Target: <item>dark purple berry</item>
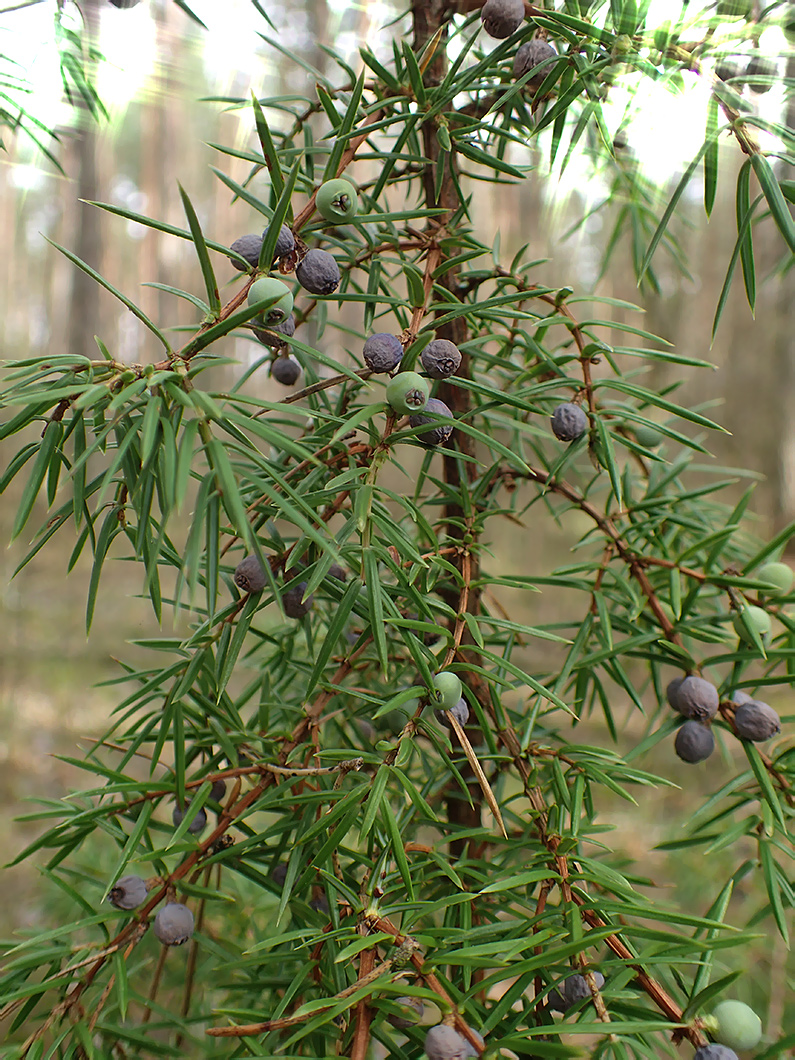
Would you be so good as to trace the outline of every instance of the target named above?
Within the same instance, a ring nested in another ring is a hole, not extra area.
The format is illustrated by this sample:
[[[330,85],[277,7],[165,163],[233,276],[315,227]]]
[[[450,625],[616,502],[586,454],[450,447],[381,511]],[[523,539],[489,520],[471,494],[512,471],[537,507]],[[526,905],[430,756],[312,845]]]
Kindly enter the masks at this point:
[[[515,57],[513,67],[514,77],[518,79],[537,67],[543,65],[539,72],[528,80],[527,87],[532,91],[536,92],[553,68],[552,60],[557,58],[558,54],[548,42],[540,39],[534,39],[520,46]]]
[[[591,998],[592,994],[585,976],[579,974],[575,974],[558,983],[558,989],[551,990],[547,998],[547,1006],[554,1011],[564,1012],[582,1000]],[[593,972],[594,980],[597,989],[601,989],[604,985],[605,980],[603,975],[599,972]]]
[[[425,373],[435,379],[444,379],[454,374],[461,364],[462,356],[457,346],[451,341],[444,339],[435,339],[428,344],[419,356]]]
[[[262,237],[255,234],[249,234],[239,238],[232,243],[230,249],[245,259],[250,268],[257,268],[259,261],[260,252],[262,245]],[[240,271],[247,271],[245,265],[237,259],[230,257],[230,260],[233,266]]]
[[[446,443],[451,436],[454,428],[453,414],[447,405],[438,398],[430,398],[422,411],[412,414],[409,419],[409,423],[412,428],[430,424],[432,428],[421,433],[416,436],[418,443],[430,449]],[[439,422],[435,417],[443,417],[450,420],[450,423]]]
[[[226,782],[222,777],[213,782],[210,792],[210,799],[220,804],[226,794]]]
[[[780,718],[774,709],[762,701],[749,700],[737,706],[734,716],[734,724],[737,735],[743,739],[753,742],[762,742],[781,732]]]
[[[278,324],[264,328],[253,326],[253,331],[258,341],[264,345],[274,348],[285,345],[283,341],[283,336],[290,337],[294,335],[296,328],[295,316],[291,313],[285,320]]]
[[[302,581],[298,585],[294,586],[287,590],[282,594],[282,602],[285,613],[288,617],[295,619],[301,619],[307,615],[313,604],[313,595],[311,595],[305,600],[303,599],[307,586],[307,581]]]
[[[274,250],[274,260],[279,259],[293,252],[295,248],[295,240],[292,232],[289,227],[283,224],[280,229]],[[263,231],[261,243],[268,236],[269,226]]]
[[[347,581],[348,573],[342,566],[333,562],[328,571],[328,576],[340,581],[345,582]]]
[[[285,882],[288,869],[288,864],[285,862],[280,862],[275,867],[271,875],[272,880],[280,887],[283,887]]]
[[[424,1046],[428,1060],[466,1060],[468,1043],[454,1028],[444,1024],[440,1024],[430,1028],[426,1034]]]
[[[271,374],[274,379],[281,384],[287,386],[291,386],[295,384],[301,375],[302,369],[298,361],[293,356],[279,356],[272,362],[271,369]]]
[[[588,427],[588,419],[586,414],[580,406],[573,403],[562,403],[554,409],[550,422],[553,432],[559,440],[570,442],[578,439],[584,434]]]
[[[524,0],[486,0],[481,10],[481,20],[485,31],[492,37],[498,39],[505,39],[515,32],[521,26],[525,16]]]
[[[207,816],[204,808],[200,808],[191,821],[188,827],[188,832],[194,835],[198,834],[205,828],[207,821]],[[184,811],[175,805],[172,811],[172,821],[175,828],[179,826],[188,811],[189,803]]]
[[[296,270],[296,277],[303,288],[311,293],[319,295],[328,295],[334,292],[339,285],[341,278],[340,270],[335,258],[328,252],[318,249],[310,249]]]
[[[261,591],[267,583],[267,578],[264,570],[257,556],[252,554],[244,558],[234,571],[233,580],[236,586],[243,592],[252,593]]]
[[[398,337],[389,333],[375,333],[366,340],[363,349],[363,358],[368,368],[375,373],[385,373],[393,371],[400,363],[403,357],[404,349]]]
[[[678,730],[675,739],[674,745],[676,753],[681,760],[690,763],[697,763],[703,761],[711,755],[714,749],[715,741],[711,729],[697,721],[690,720],[685,722]]]

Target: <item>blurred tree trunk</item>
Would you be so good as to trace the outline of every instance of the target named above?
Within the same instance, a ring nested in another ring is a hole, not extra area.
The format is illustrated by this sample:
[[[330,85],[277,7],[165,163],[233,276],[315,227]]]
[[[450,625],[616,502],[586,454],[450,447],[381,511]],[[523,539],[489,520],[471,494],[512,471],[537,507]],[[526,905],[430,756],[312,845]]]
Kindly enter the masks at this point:
[[[778,446],[778,457],[772,478],[774,482],[774,533],[795,519],[795,431],[792,424],[792,411],[795,406],[795,365],[793,357],[795,329],[795,301],[792,288],[792,274],[788,272],[777,288],[775,307],[776,326],[773,351],[774,371],[778,387],[778,397],[774,410],[776,419]],[[795,97],[789,96],[786,113],[786,124],[789,130],[795,130]],[[788,58],[786,75],[789,80],[795,78],[795,53],[791,52]]]
[[[72,273],[68,315],[67,346],[68,352],[91,356],[94,349],[94,336],[101,333],[101,312],[99,290],[94,280],[76,267]],[[97,200],[99,188],[97,157],[97,123],[88,112],[84,111],[72,145],[77,171],[76,199],[81,200]],[[100,272],[102,268],[102,240],[100,211],[78,201],[75,205],[75,214],[78,220],[74,243],[75,253],[85,262]],[[85,23],[84,44],[86,52],[97,43],[99,32],[99,0],[84,0],[82,7]]]

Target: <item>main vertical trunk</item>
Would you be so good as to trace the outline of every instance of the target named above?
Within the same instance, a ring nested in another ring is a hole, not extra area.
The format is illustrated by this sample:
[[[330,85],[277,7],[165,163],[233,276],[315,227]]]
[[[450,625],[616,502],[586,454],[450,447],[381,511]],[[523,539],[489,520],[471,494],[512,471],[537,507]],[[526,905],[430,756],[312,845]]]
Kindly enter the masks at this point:
[[[436,190],[436,172],[443,150],[440,145],[435,124],[427,121],[423,126],[423,144],[425,157],[430,160],[423,174],[425,205],[430,208],[443,207],[446,211],[434,224],[440,225],[439,238],[443,230],[452,235],[448,225],[460,205],[459,195],[451,175],[457,165],[455,149],[444,157],[445,173],[437,201]],[[444,0],[414,0],[414,49],[418,55],[450,17]],[[466,459],[444,456],[444,479],[458,493],[466,492],[475,475],[474,446],[470,436],[458,430],[455,435],[457,448]],[[475,778],[467,771],[463,775],[467,777],[471,804],[461,798],[460,792],[454,791],[448,800],[449,821],[467,829],[479,827],[481,820],[482,793]],[[438,395],[450,408],[457,419],[470,410],[470,391],[442,381]],[[446,70],[446,30],[423,77],[427,86],[439,84]],[[463,316],[438,327],[436,337],[450,340],[460,348],[468,338],[467,322]],[[466,517],[462,505],[451,503],[445,507],[448,540],[463,539],[461,524]],[[456,295],[459,284],[459,268],[453,268],[444,273],[438,282]],[[446,603],[458,614],[460,593],[458,586],[451,586],[445,594]],[[476,587],[469,594],[468,611],[477,615],[480,608],[480,593]],[[457,375],[470,378],[470,355],[462,349],[462,361]],[[477,559],[474,555],[470,562],[470,582],[478,583]],[[476,655],[471,648],[459,652],[459,659],[475,661]],[[467,627],[462,638],[462,645],[473,643]],[[471,743],[479,742],[479,732],[475,728],[471,733]],[[462,852],[463,844],[453,843],[454,853]],[[462,555],[456,562],[460,571],[464,565]]]

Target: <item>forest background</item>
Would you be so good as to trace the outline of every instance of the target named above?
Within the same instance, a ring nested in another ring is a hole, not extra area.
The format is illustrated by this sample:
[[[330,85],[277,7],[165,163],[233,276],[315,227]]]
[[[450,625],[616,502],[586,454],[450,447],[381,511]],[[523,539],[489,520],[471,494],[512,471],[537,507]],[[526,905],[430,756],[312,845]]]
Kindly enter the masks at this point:
[[[64,172],[59,172],[23,134],[8,138],[0,167],[0,231],[6,252],[0,257],[0,347],[4,357],[29,358],[55,349],[89,349],[100,334],[122,361],[138,360],[142,328],[106,293],[53,251],[43,237],[66,246],[127,292],[138,292],[140,306],[155,319],[191,323],[191,312],[145,282],[195,289],[201,278],[190,246],[82,204],[82,200],[110,202],[179,226],[185,224],[177,177],[189,193],[208,237],[227,244],[258,225],[252,210],[233,202],[229,189],[212,172],[213,164],[241,181],[249,173],[248,163],[222,159],[208,144],[234,144],[243,149],[253,139],[249,110],[225,101],[288,92],[298,82],[305,91],[308,74],[288,58],[293,50],[318,70],[330,68],[330,59],[318,42],[333,41],[354,62],[357,42],[368,40],[375,49],[391,5],[384,3],[291,2],[289,12],[269,4],[283,54],[257,36],[247,0],[191,5],[208,22],[206,31],[169,0],[152,0],[132,12],[83,0],[98,50],[107,55],[98,95],[108,110],[93,117],[78,105],[60,112],[60,143],[53,150]],[[508,193],[503,186],[483,186],[477,197],[476,231],[488,244],[498,231],[506,259],[529,241],[530,257],[545,260],[544,281],[636,303],[646,315],[616,306],[601,311],[668,339],[683,356],[711,361],[717,371],[655,365],[648,385],[658,389],[684,376],[687,404],[717,419],[729,432],[709,435],[710,464],[748,469],[737,476],[736,495],[758,478],[753,504],[758,533],[764,539],[795,518],[795,299],[791,272],[760,283],[754,321],[737,277],[713,344],[710,329],[735,239],[735,175],[744,158],[732,143],[723,145],[715,205],[707,225],[699,187],[684,193],[673,230],[690,275],[686,278],[659,253],[655,265],[660,290],[637,286],[631,240],[623,238],[611,248],[609,269],[602,269],[621,200],[610,194],[613,176],[587,156],[564,176],[550,175],[540,154],[538,168]],[[140,597],[139,572],[123,562],[108,564],[100,591],[91,640],[85,639],[85,586],[91,557],[85,555],[64,579],[70,543],[57,543],[11,579],[29,544],[23,536],[0,553],[0,848],[14,853],[34,836],[35,826],[13,824],[26,798],[57,798],[77,782],[74,769],[52,756],[71,753],[103,726],[118,690],[100,686],[118,673],[114,657],[123,645],[150,629],[150,604]],[[703,132],[672,99],[635,99],[620,124],[625,136],[624,163],[659,183],[663,203],[696,150]],[[8,937],[20,925],[36,925],[42,898],[34,863],[28,860],[0,874],[0,936]],[[685,909],[698,892],[700,854],[654,852],[642,869],[659,883],[674,890]],[[549,520],[534,539],[533,568],[550,570],[565,561],[579,533],[575,523],[562,530]],[[565,599],[505,590],[513,613],[531,624],[542,608],[545,622],[565,607]],[[777,934],[758,942],[756,955],[773,982],[787,983],[787,951]],[[779,234],[768,225],[756,243],[758,274],[762,279],[781,262]],[[9,489],[0,505],[0,539],[7,543],[22,482]],[[623,811],[617,799],[610,816],[617,828],[613,843],[635,857],[637,833],[621,827]],[[643,849],[650,833],[668,838],[659,800],[651,801]],[[29,12],[0,12],[7,40],[13,41]],[[260,353],[249,339],[236,340],[234,354],[246,368]],[[779,120],[787,113],[782,91],[758,101]],[[769,1032],[783,1024],[785,996],[774,991]],[[32,76],[37,78],[55,58],[43,41]],[[274,399],[279,386],[263,374],[255,392]],[[665,792],[677,814],[694,792]],[[232,366],[215,369],[215,386],[241,370]],[[520,547],[506,524],[502,549]],[[591,205],[610,201],[582,224],[577,224]],[[136,661],[136,648],[124,645],[125,659]]]

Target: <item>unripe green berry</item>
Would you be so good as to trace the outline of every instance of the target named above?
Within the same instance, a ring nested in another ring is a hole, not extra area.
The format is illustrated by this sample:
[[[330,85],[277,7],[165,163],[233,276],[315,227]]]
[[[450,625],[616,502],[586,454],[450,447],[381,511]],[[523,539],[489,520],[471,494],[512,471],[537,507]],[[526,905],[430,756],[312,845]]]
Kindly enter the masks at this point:
[[[433,684],[436,692],[437,704],[443,709],[452,711],[456,706],[461,698],[462,692],[462,685],[458,676],[450,671],[443,671],[433,675]]]
[[[762,1025],[759,1016],[747,1005],[739,1001],[727,999],[719,1003],[712,1012],[712,1020],[717,1021],[712,1035],[721,1044],[738,1051],[754,1049],[762,1037]]]
[[[293,297],[288,287],[280,281],[271,277],[261,277],[252,284],[247,297],[248,305],[252,306],[259,302],[267,302],[257,319],[265,326],[279,324],[288,318],[293,308]]]
[[[417,412],[424,408],[428,401],[430,394],[430,383],[418,373],[411,371],[406,371],[398,374],[391,380],[386,389],[386,400],[397,413],[406,414]]]
[[[318,189],[316,197],[316,207],[323,218],[330,222],[343,222],[351,220],[358,211],[358,202],[356,190],[351,182],[343,178],[336,178],[327,181]]]
[[[732,621],[740,639],[748,644],[753,645],[754,641],[747,627],[746,623],[757,632],[763,643],[767,640],[772,628],[770,615],[764,609],[755,605],[746,605],[741,612],[735,611],[732,615]]]
[[[756,580],[770,583],[769,587],[763,590],[764,595],[774,597],[787,595],[792,588],[795,574],[788,564],[781,562],[768,562],[759,568],[755,576]]]
[[[655,448],[661,444],[664,436],[654,428],[644,425],[639,424],[633,427],[636,441],[641,445],[649,449]]]

